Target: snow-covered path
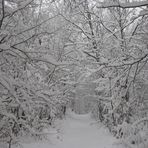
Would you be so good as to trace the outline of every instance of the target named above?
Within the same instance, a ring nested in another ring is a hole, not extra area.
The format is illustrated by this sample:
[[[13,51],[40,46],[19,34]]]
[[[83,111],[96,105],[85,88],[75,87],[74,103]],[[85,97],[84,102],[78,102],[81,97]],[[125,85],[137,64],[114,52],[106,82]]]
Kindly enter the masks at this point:
[[[97,126],[91,118],[89,114],[83,115],[77,115],[73,113],[69,113],[66,118],[63,122],[64,122],[63,124],[62,137],[60,137],[60,140],[57,140],[51,143],[37,143],[29,145],[27,144],[25,148],[118,148],[121,146],[118,146],[113,143],[117,140],[114,138],[113,138],[105,128]]]

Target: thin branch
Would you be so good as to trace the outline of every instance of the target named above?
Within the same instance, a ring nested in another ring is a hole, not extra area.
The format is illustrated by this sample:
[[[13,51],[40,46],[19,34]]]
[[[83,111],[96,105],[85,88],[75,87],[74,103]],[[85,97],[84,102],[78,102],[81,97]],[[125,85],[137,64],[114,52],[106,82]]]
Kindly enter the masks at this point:
[[[16,13],[21,10],[25,8],[35,0],[31,0],[31,1],[22,7],[19,8],[11,13],[8,17],[10,18],[11,17]]]
[[[0,29],[1,29],[3,22],[3,21],[5,17],[5,5],[4,7],[5,3],[4,5],[5,1],[6,0],[2,0],[1,5],[2,3],[2,17],[0,21]]]
[[[14,44],[13,46],[16,46],[26,42],[33,38],[41,35],[44,34],[50,35],[55,33],[55,32],[59,30],[59,27],[58,29],[52,32],[41,32],[37,34],[33,34],[33,35],[29,37],[24,40]]]
[[[84,53],[93,58],[97,61],[98,61],[98,58],[95,56],[91,54],[86,51],[83,51]]]
[[[101,63],[97,62],[92,64],[106,65],[104,66],[109,67],[120,67],[133,65],[141,62],[148,57],[148,53],[146,54],[142,57],[137,60],[129,62],[124,62],[126,63],[122,62],[120,65],[120,63],[118,64],[114,64],[105,63]]]
[[[119,38],[114,34],[117,32],[112,32],[111,30],[106,27],[102,21],[100,21],[100,22],[104,28],[108,31],[117,39]]]
[[[65,20],[69,22],[82,31],[83,34],[86,35],[87,38],[91,40],[91,36],[90,38],[83,29],[78,25],[65,17],[64,15],[60,14]]]
[[[35,29],[37,27],[42,26],[40,25],[44,24],[50,20],[53,19],[58,16],[58,14],[54,16],[47,19],[36,25],[25,30],[24,30],[17,34],[15,35],[19,35],[28,31]]]

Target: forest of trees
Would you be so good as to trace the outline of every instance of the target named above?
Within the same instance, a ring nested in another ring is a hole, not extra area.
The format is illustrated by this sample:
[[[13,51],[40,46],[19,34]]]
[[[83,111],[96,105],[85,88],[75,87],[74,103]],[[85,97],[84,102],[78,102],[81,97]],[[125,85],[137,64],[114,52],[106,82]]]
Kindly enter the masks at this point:
[[[38,138],[44,137],[43,130],[52,125],[56,119],[63,118],[67,104],[75,110],[77,109],[73,103],[76,97],[82,98],[88,102],[84,112],[92,111],[92,117],[105,125],[113,135],[120,139],[126,146],[148,144],[148,0],[44,0],[0,0],[0,142],[5,143],[11,148],[11,145],[19,143],[20,138],[27,136]]]

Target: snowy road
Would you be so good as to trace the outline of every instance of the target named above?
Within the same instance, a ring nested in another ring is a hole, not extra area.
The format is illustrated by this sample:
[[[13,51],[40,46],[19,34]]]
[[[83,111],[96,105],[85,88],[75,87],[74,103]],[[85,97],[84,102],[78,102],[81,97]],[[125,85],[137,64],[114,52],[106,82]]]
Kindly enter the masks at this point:
[[[28,144],[25,148],[119,148],[119,144],[118,146],[113,143],[116,141],[109,133],[109,132],[102,127],[98,127],[97,125],[91,123],[95,122],[91,119],[91,118],[89,114],[83,115],[77,115],[73,113],[69,113],[71,114],[68,114],[66,119],[64,122],[63,127],[61,140],[56,141],[51,143],[36,143],[32,145],[31,143],[30,147]]]

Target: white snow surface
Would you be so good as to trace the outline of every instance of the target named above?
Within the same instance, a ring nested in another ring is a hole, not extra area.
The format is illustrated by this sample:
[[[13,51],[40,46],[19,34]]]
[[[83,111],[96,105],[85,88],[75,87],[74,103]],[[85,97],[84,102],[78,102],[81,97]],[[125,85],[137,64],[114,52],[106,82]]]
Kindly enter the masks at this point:
[[[109,133],[107,129],[102,126],[98,125],[99,124],[92,120],[90,114],[78,115],[72,112],[71,112],[69,113],[68,113],[66,118],[63,122],[62,127],[62,132],[58,138],[58,139],[50,141],[38,142],[30,144],[25,144],[24,143],[23,148],[123,148],[122,146],[117,144],[117,140]]]

